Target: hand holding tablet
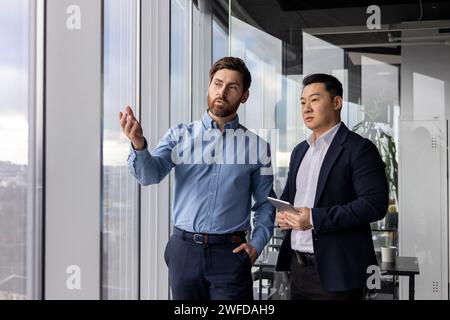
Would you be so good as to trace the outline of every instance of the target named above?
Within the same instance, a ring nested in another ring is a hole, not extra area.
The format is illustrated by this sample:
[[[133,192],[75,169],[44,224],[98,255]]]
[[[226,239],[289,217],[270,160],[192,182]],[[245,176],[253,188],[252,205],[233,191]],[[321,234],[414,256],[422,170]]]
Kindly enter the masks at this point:
[[[277,199],[276,198],[268,197],[268,199],[274,207],[278,209],[280,211],[286,211],[292,213],[298,214],[299,212],[288,202]]]

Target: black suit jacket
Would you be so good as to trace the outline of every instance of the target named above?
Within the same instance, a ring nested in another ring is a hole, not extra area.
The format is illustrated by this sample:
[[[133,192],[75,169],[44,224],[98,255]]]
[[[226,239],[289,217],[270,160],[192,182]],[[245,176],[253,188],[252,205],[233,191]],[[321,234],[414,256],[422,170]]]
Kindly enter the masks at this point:
[[[370,223],[382,219],[386,214],[388,203],[388,187],[385,171],[385,166],[374,144],[370,141],[352,132],[342,123],[331,144],[324,159],[319,176],[312,216],[314,227],[312,231],[314,252],[316,257],[317,268],[322,285],[327,291],[333,292],[350,290],[364,287],[368,276],[367,267],[371,265],[377,265],[371,234]],[[309,146],[306,140],[295,147],[291,155],[288,178],[281,199],[293,204],[296,192],[296,180],[298,169]],[[292,256],[291,241],[291,230],[286,235],[281,247],[276,269],[280,271],[289,270]]]

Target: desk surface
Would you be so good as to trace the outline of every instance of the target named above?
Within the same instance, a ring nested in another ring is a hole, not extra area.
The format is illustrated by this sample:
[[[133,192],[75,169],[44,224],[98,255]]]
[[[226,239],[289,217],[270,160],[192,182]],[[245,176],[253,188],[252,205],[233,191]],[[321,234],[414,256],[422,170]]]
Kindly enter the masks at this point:
[[[419,274],[419,266],[417,257],[409,257],[397,256],[394,263],[388,263],[379,261],[381,271],[385,271],[393,275],[414,275]]]
[[[394,263],[389,263],[383,262],[379,258],[379,263],[381,271],[385,271],[391,274],[396,275],[414,275],[420,273],[418,261],[417,257],[409,257],[397,256]],[[278,252],[267,252],[266,256],[264,260],[262,255],[256,260],[253,266],[256,267],[275,267],[277,262]]]

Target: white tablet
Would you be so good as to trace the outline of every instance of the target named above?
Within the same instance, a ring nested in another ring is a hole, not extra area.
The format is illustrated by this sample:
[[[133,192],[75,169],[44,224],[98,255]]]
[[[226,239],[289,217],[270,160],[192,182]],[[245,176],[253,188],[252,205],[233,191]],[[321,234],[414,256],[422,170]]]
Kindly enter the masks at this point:
[[[268,199],[274,207],[278,209],[280,211],[286,211],[294,213],[298,213],[298,211],[288,202],[277,199],[276,198],[268,197]]]

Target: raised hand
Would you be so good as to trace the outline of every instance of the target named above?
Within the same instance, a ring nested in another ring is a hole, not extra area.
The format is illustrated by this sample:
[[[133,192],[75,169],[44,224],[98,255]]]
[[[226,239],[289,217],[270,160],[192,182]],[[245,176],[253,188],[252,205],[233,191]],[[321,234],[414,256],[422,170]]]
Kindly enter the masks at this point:
[[[143,131],[141,126],[135,117],[133,112],[130,106],[126,106],[125,112],[119,112],[120,124],[123,132],[131,142],[134,148],[138,150],[143,150],[145,143],[145,139],[143,135]]]

